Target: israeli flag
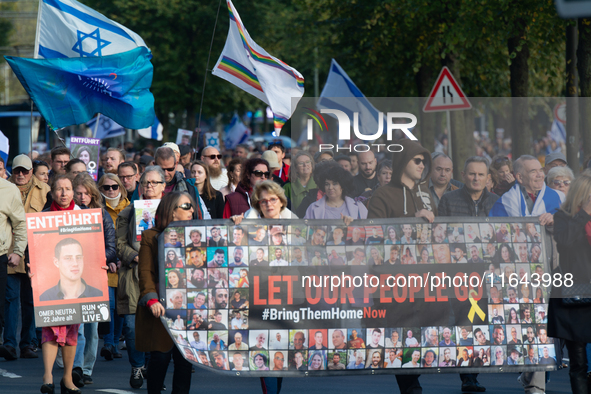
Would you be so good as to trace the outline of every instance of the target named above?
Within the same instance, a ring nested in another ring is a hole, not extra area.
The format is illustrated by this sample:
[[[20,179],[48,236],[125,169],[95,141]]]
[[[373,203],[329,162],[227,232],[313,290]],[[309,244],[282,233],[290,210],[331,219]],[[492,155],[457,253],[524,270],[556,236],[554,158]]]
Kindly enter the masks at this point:
[[[125,134],[125,128],[106,116],[101,114],[100,117],[98,116],[92,119],[86,123],[87,127],[93,132],[94,138],[103,139],[117,137]]]
[[[225,129],[225,133],[224,144],[227,149],[235,149],[237,145],[246,141],[250,134],[250,130],[246,127],[237,114],[234,114],[229,125]]]
[[[359,134],[372,135],[376,133],[378,129],[379,111],[372,105],[339,64],[332,58],[330,70],[324,87],[320,95],[317,106],[319,108],[339,110],[347,114],[353,126],[354,116],[355,112],[359,113]],[[383,119],[382,126],[385,127],[385,119]]]
[[[6,164],[8,160],[9,148],[9,142],[8,138],[4,135],[2,131],[0,131],[0,157],[4,160],[5,166],[6,168]]]
[[[565,143],[566,141],[566,134],[565,125],[555,119],[554,120],[551,127],[550,133],[550,137],[556,141],[558,143]]]
[[[138,133],[141,137],[149,139],[153,139],[159,141],[163,140],[163,126],[155,116],[154,118],[154,124],[151,126],[147,128],[141,129],[138,130]]]
[[[93,57],[97,57],[116,54],[134,49],[138,47],[147,47],[142,38],[132,31],[92,9],[74,0],[41,0],[39,6],[35,46],[35,58]]]

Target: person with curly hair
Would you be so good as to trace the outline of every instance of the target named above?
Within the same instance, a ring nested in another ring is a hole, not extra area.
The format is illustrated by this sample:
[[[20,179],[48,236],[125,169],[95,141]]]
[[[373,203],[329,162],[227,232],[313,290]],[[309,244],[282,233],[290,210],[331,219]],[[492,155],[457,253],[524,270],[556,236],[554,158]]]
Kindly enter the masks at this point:
[[[335,161],[332,165],[323,166],[318,175],[318,187],[325,195],[320,199],[309,206],[304,217],[306,219],[343,219],[349,222],[355,219],[367,219],[367,208],[362,204],[357,202],[349,196],[353,191],[353,186],[352,177],[350,173],[339,166]]]

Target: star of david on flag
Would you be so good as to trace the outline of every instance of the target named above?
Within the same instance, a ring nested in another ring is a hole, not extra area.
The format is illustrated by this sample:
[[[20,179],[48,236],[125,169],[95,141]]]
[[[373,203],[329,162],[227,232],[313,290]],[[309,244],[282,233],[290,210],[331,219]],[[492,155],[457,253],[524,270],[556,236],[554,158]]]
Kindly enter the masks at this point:
[[[102,49],[112,43],[111,42],[101,39],[100,34],[100,30],[97,28],[95,31],[89,34],[86,34],[78,30],[77,33],[78,41],[74,45],[72,49],[75,52],[80,54],[80,57],[102,56]],[[88,38],[96,40],[96,48],[92,52],[88,52],[84,50],[83,41]]]
[[[94,57],[106,56],[129,51],[138,47],[147,47],[142,38],[131,30],[88,7],[74,0],[41,0],[39,6],[37,32],[35,46],[35,58]]]

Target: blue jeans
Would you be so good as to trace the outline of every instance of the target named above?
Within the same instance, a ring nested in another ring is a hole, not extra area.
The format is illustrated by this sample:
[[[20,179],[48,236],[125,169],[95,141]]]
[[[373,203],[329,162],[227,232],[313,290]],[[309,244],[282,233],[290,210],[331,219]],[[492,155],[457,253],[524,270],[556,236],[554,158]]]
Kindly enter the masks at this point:
[[[8,275],[6,287],[5,313],[6,319],[6,323],[4,331],[4,345],[8,345],[17,348],[17,330],[19,311],[19,307],[21,308],[22,322],[22,326],[18,346],[21,350],[27,347],[33,347],[33,340],[36,336],[34,320],[34,316],[33,297],[30,279],[27,274],[18,273]]]
[[[78,333],[78,343],[77,345],[74,363],[74,368],[81,367],[84,375],[91,376],[96,359],[99,339],[98,332],[98,322],[88,323],[81,324]]]
[[[118,351],[119,340],[121,336],[123,325],[123,318],[116,314],[116,292],[117,288],[113,287],[109,287],[109,292],[110,314],[111,318],[110,322],[109,331],[103,338],[105,346],[109,345],[113,345],[117,353]]]
[[[144,366],[145,362],[144,353],[136,350],[135,345],[135,315],[124,315],[123,319],[125,322],[123,329],[127,350],[129,361],[132,367],[138,368]]]

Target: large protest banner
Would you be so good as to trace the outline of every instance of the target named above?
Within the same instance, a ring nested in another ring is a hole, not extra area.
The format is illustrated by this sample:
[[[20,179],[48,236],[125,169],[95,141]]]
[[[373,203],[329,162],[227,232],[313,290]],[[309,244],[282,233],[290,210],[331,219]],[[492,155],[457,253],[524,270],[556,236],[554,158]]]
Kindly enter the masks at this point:
[[[70,147],[73,157],[81,160],[86,164],[88,173],[92,176],[95,181],[97,182],[99,157],[100,139],[96,138],[74,137],[70,137]]]
[[[33,292],[35,321],[37,327],[65,325],[92,322],[110,321],[108,285],[106,273],[101,267],[106,265],[105,250],[102,221],[102,213],[100,209],[86,209],[54,212],[30,213],[26,215],[31,270],[34,274],[31,279]]]
[[[397,374],[532,371],[555,369],[556,355],[553,340],[546,335],[546,316],[549,288],[554,282],[547,259],[545,232],[535,218],[437,218],[433,224],[407,219],[356,220],[348,226],[338,220],[245,220],[238,227],[228,220],[173,222],[159,239],[160,299],[167,310],[162,320],[184,357],[196,365],[243,376],[289,376],[393,373]]]

